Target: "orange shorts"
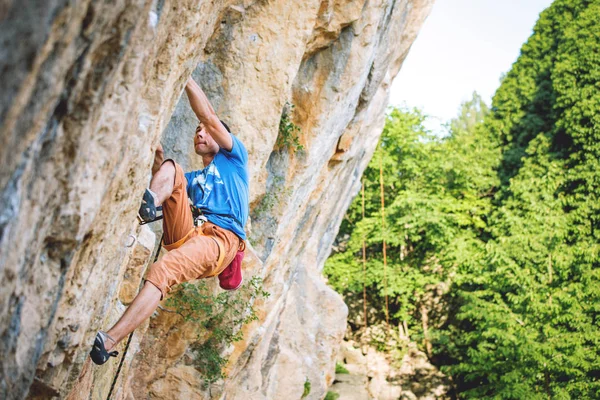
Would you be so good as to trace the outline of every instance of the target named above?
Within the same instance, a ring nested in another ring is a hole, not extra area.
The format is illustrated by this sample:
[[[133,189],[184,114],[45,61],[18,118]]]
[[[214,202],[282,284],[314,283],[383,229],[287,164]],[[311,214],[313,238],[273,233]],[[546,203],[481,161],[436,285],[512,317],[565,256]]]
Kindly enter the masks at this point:
[[[237,252],[240,242],[239,236],[230,231],[207,221],[199,227],[194,227],[192,214],[190,208],[186,189],[187,181],[180,165],[171,160],[165,160],[165,162],[172,162],[175,167],[175,180],[172,195],[162,204],[163,210],[163,245],[169,252],[150,267],[145,279],[157,287],[162,293],[161,300],[168,293],[173,285],[193,280],[217,275],[230,264]],[[224,252],[222,263],[218,263],[220,257],[219,242]]]

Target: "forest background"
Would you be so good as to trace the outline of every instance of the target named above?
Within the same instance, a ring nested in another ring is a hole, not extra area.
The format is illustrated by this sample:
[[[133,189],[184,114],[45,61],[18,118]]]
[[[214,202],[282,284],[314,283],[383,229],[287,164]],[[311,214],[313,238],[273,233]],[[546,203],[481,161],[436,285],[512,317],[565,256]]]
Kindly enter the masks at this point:
[[[541,16],[515,64],[502,80],[489,108],[477,94],[462,106],[460,114],[448,124],[448,134],[440,138],[424,128],[425,116],[418,110],[391,108],[377,151],[364,174],[364,217],[362,195],[356,197],[342,223],[334,252],[324,267],[330,285],[343,294],[350,309],[349,322],[352,334],[375,345],[400,360],[409,340],[416,341],[432,361],[451,377],[458,398],[547,399],[600,399],[600,231],[600,24],[600,2],[596,0],[556,0]],[[363,267],[363,240],[367,263]],[[380,201],[383,190],[385,209]]]

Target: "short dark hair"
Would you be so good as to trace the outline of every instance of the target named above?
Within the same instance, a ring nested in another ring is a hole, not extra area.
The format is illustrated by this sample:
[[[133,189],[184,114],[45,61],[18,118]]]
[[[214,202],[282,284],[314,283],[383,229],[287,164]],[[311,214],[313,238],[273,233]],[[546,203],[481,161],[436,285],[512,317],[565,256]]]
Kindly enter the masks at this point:
[[[231,132],[231,131],[229,127],[224,121],[220,120],[221,123],[230,134]]]
[[[231,131],[229,127],[224,121],[220,120],[221,123],[230,134],[231,132]],[[200,126],[201,126],[202,122],[200,121],[198,121],[198,124],[196,129],[197,131]]]

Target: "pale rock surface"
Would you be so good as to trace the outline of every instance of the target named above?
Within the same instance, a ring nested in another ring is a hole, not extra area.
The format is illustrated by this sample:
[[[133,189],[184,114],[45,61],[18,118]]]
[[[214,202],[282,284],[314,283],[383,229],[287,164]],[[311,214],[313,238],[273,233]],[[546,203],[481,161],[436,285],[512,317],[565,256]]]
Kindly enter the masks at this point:
[[[331,391],[338,394],[340,400],[367,400],[372,399],[367,390],[368,384],[368,376],[361,374],[337,374],[335,380],[334,384],[330,390]]]
[[[139,231],[137,237],[133,235],[127,238],[131,241],[125,245],[133,248],[130,256],[123,276],[118,297],[121,302],[126,305],[130,304],[133,300],[138,291],[143,275],[149,262],[153,261],[153,251],[155,247],[156,235],[147,226],[143,226]]]
[[[337,361],[348,370],[350,374],[336,374],[334,383],[330,390],[341,395],[339,399],[350,400],[440,400],[449,399],[450,382],[447,377],[429,362],[425,354],[417,349],[415,344],[411,342],[407,344],[408,349],[398,364],[391,367],[389,357],[370,346],[365,346],[361,349],[355,347],[353,342],[343,341]]]
[[[165,398],[169,392],[196,398],[259,399],[300,398],[307,378],[311,383],[310,399],[322,399],[332,381],[338,345],[343,336],[347,311],[340,297],[325,285],[320,273],[346,208],[359,187],[359,178],[375,147],[383,123],[389,88],[434,0],[363,1],[313,0],[303,1],[113,0],[55,0],[25,7],[10,0],[0,7],[0,57],[3,73],[0,83],[0,277],[4,284],[0,299],[0,398],[91,398],[106,398],[112,386],[115,398]],[[250,249],[244,266],[247,274],[261,276],[271,297],[256,302],[259,320],[244,328],[244,340],[229,349],[228,380],[204,389],[201,376],[185,362],[188,346],[198,340],[197,328],[187,325],[177,314],[159,310],[149,323],[135,332],[114,388],[117,362],[101,368],[89,364],[88,354],[96,330],[110,327],[131,299],[147,261],[130,245],[132,236],[148,236],[139,230],[135,216],[148,177],[153,151],[161,137],[168,152],[188,169],[200,166],[189,145],[195,122],[184,100],[178,102],[185,80],[192,72],[214,103],[218,113],[245,142],[250,155],[251,197]],[[291,119],[301,128],[302,151],[275,147],[281,113],[286,101],[296,105]]]

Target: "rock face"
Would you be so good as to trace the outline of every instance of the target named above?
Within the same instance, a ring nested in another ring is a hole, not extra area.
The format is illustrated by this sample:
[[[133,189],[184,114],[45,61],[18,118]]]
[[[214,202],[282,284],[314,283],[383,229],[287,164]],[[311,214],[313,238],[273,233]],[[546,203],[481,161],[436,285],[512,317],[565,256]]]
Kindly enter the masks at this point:
[[[9,0],[0,7],[0,166],[0,274],[3,284],[0,300],[0,398],[108,398],[174,398],[301,398],[307,380],[312,384],[307,398],[323,398],[332,379],[337,349],[344,332],[346,309],[340,297],[324,284],[319,274],[344,212],[359,186],[358,180],[374,149],[383,122],[389,87],[434,0],[358,1],[316,0],[303,1],[135,0],[56,0],[26,4]],[[177,316],[161,310],[120,349],[128,351],[116,380],[118,362],[103,369],[90,364],[87,355],[96,330],[113,324],[130,300],[155,249],[153,233],[137,225],[135,214],[148,179],[153,150],[162,138],[168,153],[187,168],[199,167],[190,147],[195,119],[180,96],[186,79],[191,73],[206,91],[219,114],[247,145],[251,162],[251,222],[247,227],[251,244],[245,267],[246,276],[260,275],[271,297],[256,304],[260,318],[244,329],[244,339],[229,350],[228,379],[216,386],[202,388],[202,376],[183,361],[187,347],[197,336]],[[277,145],[278,127],[286,101],[294,105],[291,119],[299,127],[302,150]]]

